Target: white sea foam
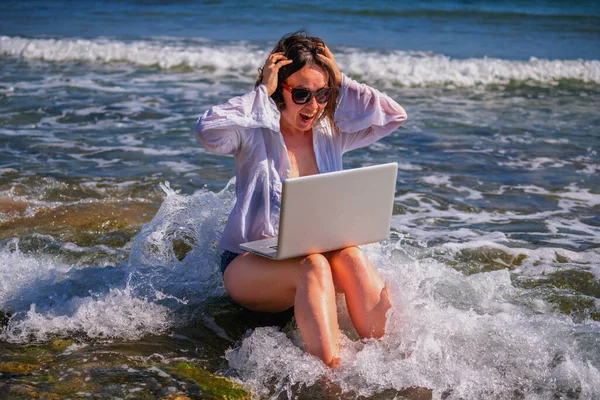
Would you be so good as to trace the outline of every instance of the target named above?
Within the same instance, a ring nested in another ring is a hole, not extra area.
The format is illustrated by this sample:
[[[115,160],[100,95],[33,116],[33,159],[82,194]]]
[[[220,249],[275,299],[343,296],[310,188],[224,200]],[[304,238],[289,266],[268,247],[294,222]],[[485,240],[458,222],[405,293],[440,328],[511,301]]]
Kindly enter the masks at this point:
[[[430,175],[432,176],[427,176],[421,179],[424,181],[424,182],[433,185],[439,186],[444,185],[448,185],[450,182],[450,176],[446,175]]]
[[[547,157],[538,157],[531,159],[524,160],[516,159],[509,157],[510,161],[498,162],[498,165],[521,169],[533,170],[533,171],[542,169],[553,168],[561,168],[572,163],[568,161],[559,160]]]
[[[29,341],[33,337],[37,340],[47,340],[51,335],[64,334],[68,332],[82,332],[91,338],[121,338],[134,340],[149,334],[161,334],[173,324],[172,318],[167,307],[149,301],[135,296],[130,288],[123,289],[111,289],[109,293],[99,296],[75,297],[60,307],[69,311],[58,314],[52,310],[38,313],[34,303],[24,317],[12,321],[0,336],[10,341],[23,342]]]
[[[519,266],[509,265],[506,266],[512,268],[521,275],[534,276],[540,276],[563,269],[567,265],[577,265],[587,267],[600,278],[600,255],[593,251],[581,252],[576,252],[560,247],[541,247],[536,249],[532,249],[520,247],[512,247],[508,245],[508,240],[503,236],[490,237],[473,235],[469,241],[457,242],[447,242],[436,248],[436,250],[447,255],[454,255],[464,250],[487,249],[495,249],[499,250],[515,259],[525,256],[520,262]],[[552,264],[559,258],[563,260],[562,265],[556,266]],[[503,261],[497,260],[498,264]]]
[[[275,328],[257,329],[227,356],[231,367],[260,394],[285,392],[302,385],[311,385],[323,374],[350,396],[367,396],[391,388],[400,390],[412,387],[433,388],[433,398],[509,398],[519,391],[525,398],[540,399],[571,391],[581,392],[582,397],[592,396],[600,390],[600,373],[596,367],[597,357],[589,357],[587,352],[595,347],[592,341],[582,338],[581,331],[598,338],[600,325],[592,321],[577,325],[567,317],[554,313],[550,307],[535,310],[525,307],[520,299],[523,294],[513,286],[509,271],[496,271],[467,276],[431,259],[418,261],[406,256],[405,252],[373,246],[368,249],[369,256],[377,262],[386,281],[395,308],[389,316],[385,337],[380,340],[344,341],[340,368],[328,371],[314,359],[298,350],[293,333],[288,335]]]
[[[526,398],[548,398],[558,393],[577,392],[585,399],[600,391],[599,360],[594,346],[600,335],[600,324],[593,321],[574,322],[541,298],[532,300],[526,292],[514,286],[508,270],[463,275],[440,260],[439,255],[451,256],[465,250],[492,248],[517,257],[524,253],[526,257],[513,273],[536,276],[555,271],[554,260],[558,257],[572,264],[600,265],[600,255],[593,252],[577,252],[556,248],[525,249],[512,247],[504,234],[496,232],[486,234],[465,228],[458,228],[440,244],[431,247],[425,242],[413,246],[398,233],[399,240],[363,247],[385,280],[394,308],[389,317],[386,336],[381,340],[344,339],[341,367],[331,371],[302,350],[297,328],[290,326],[283,331],[273,327],[255,329],[226,355],[230,369],[261,396],[292,391],[301,385],[313,385],[323,377],[337,385],[347,394],[368,396],[384,390],[423,387],[432,389],[434,398],[506,398],[518,391]],[[202,191],[192,195],[181,194],[164,185],[167,196],[153,220],[145,225],[133,241],[129,264],[117,267],[77,269],[46,256],[31,256],[20,253],[15,243],[1,250],[0,283],[7,282],[0,293],[0,309],[13,311],[15,316],[0,337],[5,340],[27,342],[33,338],[42,340],[56,334],[79,332],[94,338],[112,337],[130,339],[166,331],[178,323],[185,309],[198,309],[205,302],[224,293],[218,265],[219,251],[216,243],[227,214],[235,201],[232,183],[221,193]],[[419,218],[491,219],[516,217],[437,210],[439,205],[416,194],[408,194],[401,198],[420,201],[419,214],[396,216],[412,223]],[[426,233],[427,226],[407,225],[405,237]],[[577,186],[570,186],[564,191],[589,201]],[[185,243],[189,251],[182,256],[175,251],[176,243]],[[543,188],[528,186],[520,189],[543,194]],[[435,177],[431,182],[450,184],[450,179]],[[346,324],[342,324],[349,338],[355,337]],[[340,302],[341,318],[347,320]]]
[[[163,333],[179,322],[182,316],[178,314],[182,307],[196,308],[209,298],[222,296],[223,289],[218,260],[221,254],[216,244],[225,218],[232,206],[234,186],[230,185],[220,194],[205,191],[189,196],[183,196],[164,185],[167,197],[152,221],[144,226],[133,242],[128,264],[114,267],[88,266],[82,269],[68,264],[57,257],[45,254],[28,255],[20,252],[18,238],[7,242],[0,248],[0,310],[10,312],[13,316],[9,324],[0,335],[0,339],[17,342],[27,342],[33,339],[44,340],[53,335],[72,333],[82,333],[91,338],[110,338],[137,339],[145,335]],[[177,243],[185,243],[190,249],[180,261],[175,250]],[[70,251],[83,250],[72,244],[65,244]]]
[[[399,170],[408,171],[419,171],[423,169],[423,168],[417,165],[412,164],[407,162],[399,162],[398,164],[398,168]]]
[[[560,144],[558,145],[566,144],[570,143],[570,140],[566,138],[556,139],[547,139],[543,138],[545,139],[541,139],[542,142],[550,144]]]
[[[572,206],[579,206],[594,207],[600,204],[600,194],[592,193],[590,189],[586,188],[580,188],[575,182],[562,189],[564,191],[552,191],[538,186],[530,185],[502,186],[496,194],[504,194],[508,189],[517,190],[521,190],[525,193],[556,197],[559,201],[559,209],[563,212],[569,212]]]
[[[313,385],[323,377],[337,385],[347,394],[368,396],[390,388],[400,390],[410,387],[424,387],[433,389],[434,398],[481,398],[492,395],[498,398],[511,397],[517,389],[525,398],[545,398],[559,393],[580,392],[584,398],[600,389],[600,375],[596,367],[600,361],[588,355],[600,333],[600,325],[592,320],[576,324],[568,317],[557,312],[554,307],[541,299],[532,301],[528,295],[514,286],[508,270],[485,272],[467,276],[437,260],[435,254],[444,253],[450,257],[464,250],[494,248],[517,258],[523,253],[526,257],[516,272],[536,276],[557,270],[552,265],[557,257],[574,264],[592,265],[600,263],[600,256],[592,252],[577,252],[556,248],[523,249],[511,247],[505,235],[499,232],[484,234],[467,229],[456,229],[455,234],[461,241],[446,240],[436,247],[413,248],[403,240],[363,247],[386,281],[394,307],[388,322],[388,334],[380,341],[343,339],[342,365],[336,371],[325,368],[318,360],[304,352],[298,332],[294,326],[282,330],[272,327],[255,329],[226,355],[230,367],[240,379],[258,394],[265,397],[294,392],[297,387]],[[221,225],[232,199],[206,192],[184,197],[165,186],[168,196],[154,221],[146,226],[137,239],[131,264],[158,286],[165,287],[158,279],[166,271],[169,280],[178,280],[179,273],[189,272],[195,266],[199,252],[216,269],[214,245],[219,233],[214,227]],[[182,239],[194,237],[199,243],[183,261],[176,260],[171,244],[176,237]],[[219,293],[219,286],[211,273],[196,270],[192,275],[207,273],[201,293]],[[437,210],[435,201],[423,202],[433,214]],[[434,177],[432,183],[450,184],[450,179]],[[542,193],[543,189],[532,186],[523,189]],[[475,216],[486,221],[495,216],[487,214]],[[577,192],[579,188],[569,187],[568,192]],[[447,216],[454,215],[455,210],[449,210]],[[349,337],[353,337],[353,332],[346,330]],[[181,295],[183,283],[177,289]],[[341,303],[341,318],[345,318]]]
[[[14,298],[23,290],[28,288],[32,282],[39,281],[50,280],[63,273],[69,270],[69,266],[59,260],[52,260],[51,258],[41,259],[38,257],[25,255],[19,251],[19,239],[12,239],[0,251],[0,308],[4,307],[8,301]]]
[[[232,181],[219,193],[201,191],[190,196],[181,195],[166,185],[161,186],[168,195],[151,222],[145,224],[133,242],[128,269],[133,274],[135,282],[139,282],[138,289],[145,289],[149,296],[155,296],[156,289],[173,300],[181,303],[191,301],[195,304],[200,304],[208,298],[221,296],[224,292],[219,268],[220,252],[217,243],[228,214],[233,206],[235,196]],[[184,244],[190,249],[183,258],[177,255],[175,249],[177,243]]]
[[[589,164],[582,170],[578,171],[578,173],[581,173],[587,175],[595,175],[598,173],[600,173],[600,164]]]
[[[137,135],[131,134],[128,134],[124,135],[119,135],[117,139],[120,143],[130,146],[138,146],[143,145],[144,142],[142,140],[138,139]]]
[[[483,196],[481,192],[469,187],[463,186],[455,186],[451,184],[451,180],[450,176],[446,175],[430,175],[422,178],[423,182],[431,185],[438,186],[442,186],[456,191],[460,193],[468,193],[468,196],[465,197],[465,199],[470,200],[474,200],[481,199]]]
[[[528,81],[549,84],[562,79],[570,79],[600,84],[600,60],[545,60],[533,58],[526,61],[517,61],[485,58],[481,59],[453,59],[444,55],[402,51],[380,52],[351,49],[337,49],[336,59],[345,73],[361,76],[361,80],[409,86],[447,85],[461,87],[494,84],[504,84],[510,81]],[[208,74],[214,77],[222,77],[232,73],[245,79],[254,79],[256,68],[262,64],[269,49],[241,43],[218,46],[197,42],[192,43],[186,42],[152,40],[127,42],[108,39],[32,39],[2,36],[0,40],[0,54],[28,59],[38,59],[54,61],[124,62],[142,66],[157,66],[161,68],[172,68],[176,66],[186,66],[200,73]],[[115,88],[102,88],[109,91]]]
[[[178,173],[186,173],[192,171],[197,171],[199,168],[197,164],[192,164],[182,161],[162,161],[164,162],[160,162],[157,164],[163,165]]]
[[[414,242],[429,243],[445,242],[449,239],[458,240],[464,238],[469,241],[483,233],[473,227],[486,226],[486,230],[493,229],[494,224],[499,226],[515,223],[545,224],[551,235],[544,233],[529,232],[528,235],[539,235],[541,239],[549,243],[580,247],[583,243],[585,247],[600,240],[600,228],[571,217],[571,210],[588,208],[591,212],[599,204],[600,195],[592,193],[590,189],[582,189],[573,184],[560,191],[552,191],[532,185],[509,187],[503,186],[499,191],[487,193],[452,186],[449,176],[436,176],[426,177],[429,184],[442,185],[446,188],[455,189],[459,195],[454,200],[463,200],[487,198],[488,195],[501,195],[508,190],[524,192],[555,199],[556,203],[555,208],[537,212],[519,213],[508,211],[488,211],[484,209],[477,211],[470,211],[454,205],[441,204],[436,197],[414,192],[406,193],[396,197],[396,202],[406,207],[406,212],[392,216],[392,225],[400,234],[409,235]],[[465,235],[461,229],[471,230],[472,234]],[[596,257],[596,262],[600,262],[600,258]]]
[[[13,239],[0,252],[0,310],[7,311],[15,315],[0,336],[1,339],[16,342],[26,342],[32,339],[45,340],[51,335],[73,332],[82,332],[91,337],[107,337],[138,338],[146,334],[163,332],[172,323],[166,308],[136,296],[131,288],[126,285],[121,289],[108,289],[107,285],[118,284],[121,274],[114,268],[87,267],[81,270],[62,261],[59,257],[39,254],[26,255],[19,250],[19,240]],[[65,248],[74,251],[83,251],[73,244],[66,244]]]
[[[312,385],[327,372],[323,363],[318,359],[310,355],[300,348],[284,333],[273,327],[256,328],[238,347],[227,353],[226,357],[231,368],[235,369],[244,383],[252,387],[257,394],[267,397],[271,388],[272,382],[276,380],[279,393],[286,392],[291,393],[291,389],[294,384]]]
[[[145,142],[138,139],[132,139],[131,136],[125,137],[122,141],[119,137],[117,140],[124,144],[119,146],[112,145],[101,146],[88,143],[82,143],[76,140],[65,139],[56,137],[51,132],[39,138],[38,142],[30,147],[42,147],[46,148],[59,147],[61,150],[72,149],[76,152],[69,153],[69,157],[84,161],[96,161],[102,166],[120,161],[112,155],[112,159],[91,158],[95,155],[100,155],[104,153],[119,152],[138,153],[150,156],[177,156],[193,154],[203,154],[207,152],[202,146],[194,146],[183,149],[174,149],[171,147],[159,146],[153,147]]]

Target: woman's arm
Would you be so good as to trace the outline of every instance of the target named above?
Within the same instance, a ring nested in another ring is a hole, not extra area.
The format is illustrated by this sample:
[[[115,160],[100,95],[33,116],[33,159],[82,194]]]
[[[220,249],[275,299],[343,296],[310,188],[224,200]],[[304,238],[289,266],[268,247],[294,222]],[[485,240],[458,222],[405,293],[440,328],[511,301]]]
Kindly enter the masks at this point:
[[[253,91],[245,95],[231,99],[227,103],[213,107],[204,114],[197,122],[195,130],[196,136],[202,143],[208,151],[219,154],[234,154],[243,146],[245,137],[244,130],[264,127],[278,132],[280,128],[280,113],[275,103],[270,97],[277,89],[278,75],[280,68],[293,62],[285,57],[283,53],[271,53],[260,70],[261,82]]]
[[[195,128],[195,135],[208,151],[218,154],[235,154],[244,143],[244,130],[263,127],[278,131],[279,127],[279,112],[274,102],[269,96],[265,85],[261,84],[251,92],[239,97],[235,97],[223,104],[212,107],[199,118]]]
[[[342,147],[344,152],[369,145],[394,131],[408,118],[404,109],[390,97],[373,88],[355,81],[342,74],[341,85],[337,108],[335,115],[335,122],[342,136]]]

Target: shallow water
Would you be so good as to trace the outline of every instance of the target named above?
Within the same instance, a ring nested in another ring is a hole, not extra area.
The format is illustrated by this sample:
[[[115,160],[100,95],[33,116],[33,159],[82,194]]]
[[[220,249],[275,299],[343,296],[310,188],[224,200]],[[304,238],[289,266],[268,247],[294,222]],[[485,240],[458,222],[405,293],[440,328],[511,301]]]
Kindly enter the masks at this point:
[[[564,4],[553,2],[481,4],[441,1],[413,7],[380,0],[374,3],[311,2],[311,10],[291,4],[174,4],[135,2],[106,4],[27,2],[8,5],[0,34],[0,389],[14,397],[58,393],[63,397],[152,398],[180,394],[199,398],[198,367],[234,380],[260,398],[371,398],[500,399],[595,398],[600,391],[600,207],[599,104],[600,96],[599,11],[595,3]],[[258,67],[280,34],[302,27],[285,25],[296,20],[330,43],[342,72],[387,92],[408,110],[409,121],[378,144],[344,155],[345,168],[394,161],[400,163],[390,240],[363,247],[385,279],[394,305],[385,336],[381,341],[359,340],[353,332],[341,297],[338,305],[346,336],[341,368],[330,371],[304,351],[291,315],[268,316],[247,312],[224,297],[216,242],[233,201],[233,158],[210,155],[193,138],[194,121],[210,106],[252,89]]]

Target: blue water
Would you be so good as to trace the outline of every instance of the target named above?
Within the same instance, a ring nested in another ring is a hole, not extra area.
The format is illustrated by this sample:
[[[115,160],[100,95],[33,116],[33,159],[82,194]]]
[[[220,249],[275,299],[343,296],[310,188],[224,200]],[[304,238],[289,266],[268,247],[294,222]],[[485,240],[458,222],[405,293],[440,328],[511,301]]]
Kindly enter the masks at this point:
[[[305,29],[335,45],[385,49],[431,51],[461,58],[478,57],[495,57],[520,60],[532,57],[552,59],[579,59],[596,60],[600,58],[600,6],[594,1],[563,2],[559,1],[503,1],[499,2],[435,1],[423,4],[380,0],[376,1],[319,1],[291,2],[269,1],[254,2],[234,1],[217,2],[167,1],[107,1],[103,2],[85,1],[30,1],[14,2],[4,6],[0,34],[9,35],[92,38],[102,36],[133,38],[154,36],[198,37],[220,40],[272,41],[291,31]]]
[[[260,397],[315,396],[324,377],[348,397],[389,398],[411,387],[429,388],[435,399],[524,398],[596,398],[600,390],[600,110],[600,2],[522,1],[476,2],[464,1],[402,2],[378,0],[281,2],[41,1],[3,2],[0,22],[0,310],[13,316],[0,335],[0,361],[30,344],[63,337],[78,341],[77,357],[92,359],[114,344],[114,360],[130,365],[159,357],[165,365],[183,359],[242,381]],[[343,73],[392,95],[408,111],[408,123],[378,143],[344,155],[345,168],[394,161],[399,165],[391,239],[365,248],[386,281],[395,309],[382,341],[357,341],[348,327],[341,369],[332,372],[301,351],[293,323],[284,329],[252,323],[224,297],[216,244],[222,224],[233,204],[233,158],[208,154],[193,137],[194,122],[209,107],[250,90],[271,47],[283,34],[302,28],[328,42]],[[13,382],[14,375],[0,375],[0,392]],[[159,379],[155,372],[140,366],[135,375]],[[166,383],[189,395],[179,377]],[[131,390],[148,390],[134,385],[114,395],[125,398]],[[82,392],[97,390],[83,383]]]

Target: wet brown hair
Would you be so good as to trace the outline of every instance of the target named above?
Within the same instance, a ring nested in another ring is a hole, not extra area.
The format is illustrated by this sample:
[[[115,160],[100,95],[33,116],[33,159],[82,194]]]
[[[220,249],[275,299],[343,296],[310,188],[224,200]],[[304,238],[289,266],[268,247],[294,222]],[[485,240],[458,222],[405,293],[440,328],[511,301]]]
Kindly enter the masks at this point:
[[[321,118],[325,117],[329,119],[330,124],[334,126],[334,116],[339,89],[335,83],[335,75],[332,69],[318,58],[325,55],[325,44],[322,39],[310,36],[305,31],[298,31],[286,35],[280,39],[273,49],[270,54],[278,52],[284,53],[285,57],[294,62],[280,68],[278,75],[278,85],[276,90],[271,96],[280,111],[285,110],[285,101],[282,93],[283,89],[281,83],[286,81],[291,75],[308,65],[313,65],[318,66],[327,72],[328,78],[328,85],[331,89],[331,96],[325,108]],[[259,68],[259,75],[255,86],[261,85],[263,74],[262,68]]]

